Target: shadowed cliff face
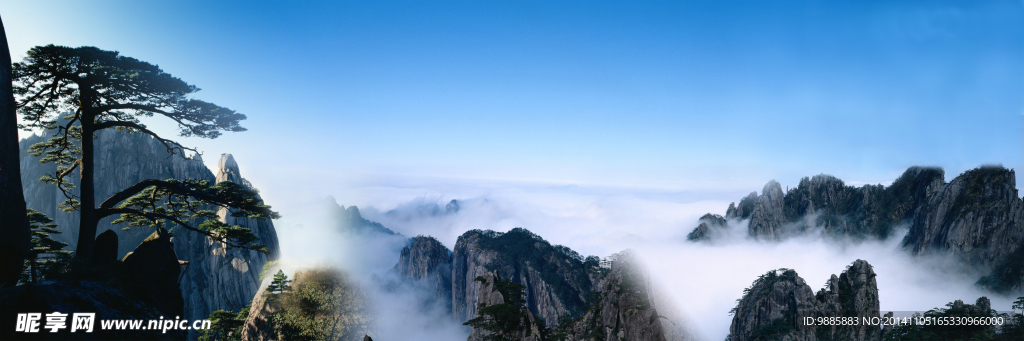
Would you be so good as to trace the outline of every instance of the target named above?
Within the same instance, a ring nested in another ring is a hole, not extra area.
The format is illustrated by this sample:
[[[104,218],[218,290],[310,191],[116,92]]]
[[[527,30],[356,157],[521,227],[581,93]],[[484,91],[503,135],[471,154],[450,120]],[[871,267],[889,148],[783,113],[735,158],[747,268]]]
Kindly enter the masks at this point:
[[[231,217],[220,211],[219,217],[227,223],[248,227],[271,252],[269,256],[257,251],[228,249],[218,243],[214,243],[204,236],[182,229],[170,228],[177,257],[190,263],[181,280],[180,290],[185,302],[184,319],[205,319],[211,312],[222,309],[236,311],[246,305],[253,297],[258,287],[259,273],[265,263],[277,257],[279,249],[276,231],[271,221]],[[253,188],[241,175],[237,163],[230,154],[222,155],[217,176],[206,167],[199,156],[187,159],[178,155],[170,156],[162,145],[150,136],[105,130],[98,133],[96,160],[96,196],[99,201],[144,179],[198,179],[212,182],[231,181]],[[37,181],[43,174],[52,174],[56,169],[53,164],[38,163],[39,159],[25,152],[31,144],[44,141],[45,137],[35,136],[20,141],[22,177],[28,206],[46,214],[55,220],[61,233],[53,238],[70,244],[65,248],[73,250],[77,244],[79,221],[77,212],[61,212],[56,208],[65,198],[55,186]],[[117,215],[100,220],[98,232],[110,229],[118,235],[118,260],[138,245],[154,230],[146,227],[136,227],[126,231],[122,229],[125,225],[110,225]],[[195,340],[199,334],[193,331],[188,336]]]
[[[802,278],[793,270],[787,269],[771,271],[757,279],[740,300],[735,309],[730,330],[731,340],[744,341],[765,340],[881,340],[881,329],[876,326],[864,325],[841,327],[804,325],[804,317],[855,317],[859,320],[864,317],[880,317],[878,291],[872,267],[865,261],[857,260],[838,277],[834,275],[826,282],[826,286],[815,294]]]
[[[165,229],[158,228],[121,261],[114,260],[102,265],[86,268],[70,274],[60,274],[58,279],[0,289],[0,319],[13,322],[0,324],[0,339],[9,340],[33,339],[46,340],[179,340],[186,338],[186,332],[178,329],[164,330],[155,329],[143,330],[104,330],[99,320],[140,320],[183,319],[184,300],[177,286],[180,270],[171,237]],[[14,331],[15,314],[28,312],[59,313],[69,314],[67,328],[54,332],[28,333]],[[96,313],[92,333],[69,331],[74,313]]]

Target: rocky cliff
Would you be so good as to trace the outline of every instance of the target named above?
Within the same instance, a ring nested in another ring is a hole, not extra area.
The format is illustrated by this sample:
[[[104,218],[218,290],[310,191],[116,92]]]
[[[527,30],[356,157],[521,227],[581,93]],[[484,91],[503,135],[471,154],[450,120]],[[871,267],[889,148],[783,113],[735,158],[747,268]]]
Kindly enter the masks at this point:
[[[931,253],[952,254],[969,266],[994,271],[980,283],[999,292],[1024,289],[1024,204],[1015,188],[1015,172],[998,166],[986,166],[965,172],[948,183],[944,183],[944,172],[937,168],[911,167],[888,187],[880,185],[848,186],[841,180],[826,174],[802,179],[797,187],[789,189],[783,196],[781,187],[775,180],[766,184],[760,195],[752,193],[727,209],[725,218],[742,221],[748,218],[747,233],[757,239],[777,240],[801,233],[818,233],[836,238],[861,239],[890,237],[898,224],[911,226],[902,245],[916,255]],[[714,225],[702,218],[699,225],[687,237],[691,240],[709,240],[716,235]]]
[[[683,336],[672,332],[673,328],[664,328],[673,323],[660,314],[658,308],[659,301],[650,289],[650,283],[630,252],[622,252],[609,271],[598,284],[600,291],[596,291],[590,298],[595,302],[589,302],[586,312],[569,329],[567,340],[600,340],[604,341],[627,340],[648,340],[655,341],[679,339]]]
[[[1001,167],[981,167],[964,173],[932,192],[915,217],[909,232],[902,244],[915,254],[940,253],[952,253],[973,266],[988,268],[1023,262],[1021,254],[1024,243],[1024,205],[1015,186],[1015,172]],[[1011,283],[992,283],[993,287],[1001,286],[1010,289],[1021,289],[1024,274],[1018,269],[1015,284],[1012,272],[1007,278]]]
[[[807,325],[803,322],[805,317],[854,317],[859,320],[864,317],[880,317],[877,285],[872,267],[866,261],[857,260],[839,276],[834,275],[827,281],[826,286],[815,294],[802,278],[793,270],[787,269],[773,270],[760,277],[748,288],[733,311],[733,319],[730,328],[730,340],[738,341],[771,340],[880,340],[882,335],[880,327],[863,325],[839,327]]]
[[[498,326],[513,324],[519,324],[518,328],[505,336],[515,340],[530,341],[542,341],[541,327],[536,318],[527,310],[522,307],[506,306],[507,311],[518,311],[512,314],[500,314],[503,319],[502,321],[491,321]],[[505,296],[517,294],[508,292],[502,293],[498,286],[501,277],[495,271],[485,273],[474,280],[479,286],[478,295],[475,301],[482,307],[508,304],[515,299]],[[484,328],[473,328],[466,341],[482,341],[493,334]],[[485,319],[492,318],[488,315]]]
[[[750,215],[750,220],[748,232],[751,236],[775,240],[779,240],[784,235],[783,226],[786,222],[785,216],[783,215],[784,201],[784,195],[781,188],[781,185],[773,180],[766,184],[763,189],[761,196],[759,196]]]
[[[185,302],[185,318],[194,319],[206,318],[211,312],[222,309],[237,311],[251,300],[258,286],[258,276],[263,264],[276,257],[278,251],[277,234],[270,220],[256,221],[245,218],[225,217],[221,218],[249,228],[271,252],[269,256],[256,251],[226,249],[223,245],[213,243],[203,236],[174,228],[169,229],[174,238],[174,248],[179,259],[190,262],[183,275],[180,289]],[[144,179],[196,179],[214,182],[228,180],[235,181],[252,188],[240,175],[237,164],[230,155],[222,155],[217,177],[206,167],[198,155],[190,159],[177,155],[170,156],[162,144],[147,135],[108,131],[102,131],[97,134],[96,167],[96,196],[100,201],[119,191]],[[22,177],[28,206],[53,218],[61,231],[55,238],[70,244],[67,248],[73,250],[77,243],[79,222],[77,212],[65,213],[56,208],[65,198],[55,186],[37,181],[43,174],[51,174],[57,169],[51,164],[40,164],[38,158],[25,153],[31,144],[44,141],[45,137],[33,136],[20,141]],[[153,229],[138,227],[125,231],[123,225],[110,225],[117,215],[100,220],[98,232],[110,229],[117,233],[119,241],[118,259],[122,257],[138,245],[151,233]],[[198,338],[198,334],[194,332],[189,335],[190,339]]]
[[[439,305],[450,309],[452,293],[452,264],[451,251],[433,237],[417,236],[409,247],[405,247],[401,250],[399,261],[394,270],[402,279],[426,290]]]
[[[249,228],[262,244],[270,250],[270,255],[257,251],[231,248],[189,231],[180,230],[174,237],[192,248],[178,250],[180,259],[190,262],[181,282],[181,289],[186,301],[186,315],[191,316],[207,316],[214,311],[221,310],[237,311],[253,299],[261,283],[260,273],[265,264],[277,258],[279,251],[276,229],[270,220],[257,220],[244,217],[233,217],[227,213],[225,209],[219,209],[218,218],[225,223]],[[231,154],[223,154],[218,163],[219,167],[216,182],[230,181],[242,184],[255,190],[248,181],[241,177],[239,168]],[[190,331],[189,338],[194,341],[199,336],[198,332]]]
[[[727,220],[720,215],[708,213],[703,216],[698,220],[699,224],[700,225],[687,235],[687,240],[694,241],[699,241],[697,240],[705,241],[710,240],[716,236],[723,229],[727,227]]]
[[[585,297],[594,289],[588,271],[597,271],[595,266],[584,266],[583,258],[563,246],[553,246],[538,236],[522,228],[516,228],[506,233],[476,230],[468,231],[459,237],[453,252],[452,297],[452,312],[457,320],[465,321],[476,315],[480,287],[474,281],[477,277],[493,271],[503,278],[510,278],[525,286],[528,310],[546,321],[555,322],[562,315],[579,312],[584,305]]]

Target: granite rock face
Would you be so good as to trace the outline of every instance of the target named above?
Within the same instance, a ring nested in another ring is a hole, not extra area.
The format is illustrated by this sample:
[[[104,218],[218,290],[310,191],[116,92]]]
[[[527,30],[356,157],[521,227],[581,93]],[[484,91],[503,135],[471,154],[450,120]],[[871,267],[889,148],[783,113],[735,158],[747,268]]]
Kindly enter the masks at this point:
[[[903,244],[917,255],[933,252],[951,253],[975,266],[991,267],[1008,258],[1024,245],[1024,205],[1015,186],[1015,172],[1001,167],[982,167],[965,172],[929,195],[925,205],[921,207]]]
[[[271,253],[267,254],[253,250],[231,248],[224,244],[215,242],[203,236],[187,231],[182,231],[176,235],[175,239],[183,239],[195,247],[180,254],[183,259],[191,262],[181,283],[181,290],[186,299],[187,314],[191,316],[207,316],[214,311],[221,310],[237,311],[253,300],[261,283],[260,273],[265,264],[277,258],[279,250],[277,234],[272,222],[267,219],[258,220],[245,217],[233,217],[222,207],[218,212],[218,219],[227,224],[247,227]],[[251,189],[255,190],[241,175],[237,164],[231,154],[223,154],[218,163],[217,182],[230,181],[244,185]],[[191,329],[188,337],[192,340],[198,339],[200,333]]]
[[[451,309],[452,271],[452,264],[451,251],[434,238],[420,236],[415,238],[411,245],[402,249],[398,263],[394,269],[402,279],[414,283],[418,286],[426,289],[435,301],[442,302],[441,306]]]
[[[765,185],[750,215],[750,221],[748,229],[749,235],[758,238],[762,238],[774,240],[779,240],[783,235],[783,225],[786,221],[783,214],[784,200],[784,195],[782,191],[781,186],[778,182],[773,180]]]
[[[180,290],[185,302],[184,319],[205,319],[212,311],[222,310],[238,311],[252,299],[259,284],[259,273],[265,263],[276,258],[279,251],[276,231],[271,221],[222,216],[227,222],[248,227],[270,251],[270,255],[248,250],[231,250],[200,235],[183,229],[171,228],[169,232],[173,237],[174,250],[179,259],[190,262],[183,275]],[[240,174],[235,160],[228,154],[222,156],[217,177],[206,167],[198,155],[190,158],[169,154],[163,145],[147,135],[104,130],[97,133],[96,150],[96,195],[98,202],[144,179],[197,179],[216,183],[218,179],[234,181],[254,189]],[[69,244],[66,249],[73,250],[77,243],[79,222],[77,212],[65,213],[56,208],[65,198],[55,186],[37,181],[41,176],[53,173],[56,169],[53,164],[40,164],[38,158],[25,152],[32,144],[46,140],[41,136],[32,136],[20,141],[22,177],[25,196],[29,206],[52,217],[62,233],[53,238]],[[110,225],[117,215],[101,219],[98,230],[111,229],[118,237],[117,257],[122,258],[154,231],[150,228],[136,227],[126,231],[121,229],[126,225]],[[191,340],[197,339],[199,334],[193,331],[188,335]]]
[[[457,321],[466,321],[475,317],[481,304],[485,306],[501,301],[492,286],[482,285],[476,278],[481,277],[492,283],[495,278],[507,278],[523,286],[526,307],[529,311],[529,329],[523,328],[521,339],[533,339],[535,333],[532,329],[541,326],[554,329],[561,323],[559,329],[570,340],[682,340],[691,338],[682,327],[670,321],[679,321],[665,316],[677,313],[673,308],[661,305],[668,301],[651,289],[648,277],[633,255],[627,251],[619,253],[610,270],[599,268],[598,257],[589,257],[585,260],[574,252],[562,246],[552,245],[525,229],[517,228],[505,233],[476,230],[468,231],[459,237],[452,256],[452,314]],[[469,340],[478,340],[484,335],[482,331],[474,329]],[[721,216],[708,218],[725,220]],[[559,320],[570,316],[571,321]]]
[[[496,251],[479,248],[479,242],[482,238],[486,238],[481,231],[469,231],[458,238],[452,257],[452,312],[456,321],[467,321],[476,315],[480,288],[474,278],[484,275],[490,271],[485,266],[496,260],[498,255]]]
[[[506,298],[495,287],[495,283],[501,278],[496,272],[487,272],[479,276],[485,280],[481,282],[474,280],[479,287],[478,295],[475,301],[482,307],[506,303]],[[532,314],[525,314],[523,323],[526,325],[519,329],[517,335],[513,338],[516,340],[529,341],[542,341],[539,325]],[[466,341],[483,341],[490,333],[485,330],[474,327]]]
[[[659,314],[658,306],[660,302],[650,289],[649,281],[629,252],[622,252],[607,275],[599,283],[598,299],[573,327],[569,340],[600,340],[604,341],[627,340],[645,340],[656,341],[681,339],[682,335],[676,335],[664,324],[672,324]]]
[[[802,320],[807,317],[850,317],[858,319],[880,317],[877,285],[872,267],[866,261],[857,260],[839,276],[832,275],[825,287],[815,294],[802,278],[793,270],[787,269],[773,270],[758,278],[740,300],[735,309],[730,327],[730,339],[740,341],[761,340],[880,340],[882,336],[880,327],[868,325],[845,326],[841,327],[806,325]]]
[[[501,278],[510,278],[525,286],[528,310],[546,321],[557,321],[560,316],[579,310],[583,307],[586,295],[594,288],[588,271],[596,271],[596,263],[594,267],[584,266],[582,257],[565,253],[571,250],[562,246],[553,246],[538,236],[522,228],[517,228],[505,233],[475,230],[469,231],[460,236],[453,253],[453,273],[452,277],[453,313],[457,321],[465,321],[476,316],[478,288],[475,278],[495,270]]]

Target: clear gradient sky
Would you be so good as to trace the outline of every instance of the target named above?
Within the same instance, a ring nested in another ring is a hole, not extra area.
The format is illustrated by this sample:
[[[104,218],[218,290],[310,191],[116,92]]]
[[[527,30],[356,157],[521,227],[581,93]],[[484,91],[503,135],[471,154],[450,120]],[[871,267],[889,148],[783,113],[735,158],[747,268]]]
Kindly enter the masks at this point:
[[[911,165],[936,165],[947,169],[947,181],[964,170],[995,162],[1021,171],[1024,167],[1024,1],[963,2],[833,1],[810,2],[508,1],[209,2],[203,1],[1,1],[0,8],[14,60],[21,60],[26,50],[37,45],[96,46],[160,65],[164,70],[204,89],[195,96],[246,114],[248,132],[227,134],[216,140],[184,139],[185,144],[201,147],[210,165],[221,152],[234,153],[245,176],[262,188],[269,202],[289,191],[340,196],[352,204],[360,199],[343,194],[349,187],[398,181],[497,180],[589,186],[617,186],[671,191],[710,190],[750,192],[772,178],[792,187],[800,177],[827,172],[855,184],[889,182]],[[149,124],[170,132],[161,120]]]

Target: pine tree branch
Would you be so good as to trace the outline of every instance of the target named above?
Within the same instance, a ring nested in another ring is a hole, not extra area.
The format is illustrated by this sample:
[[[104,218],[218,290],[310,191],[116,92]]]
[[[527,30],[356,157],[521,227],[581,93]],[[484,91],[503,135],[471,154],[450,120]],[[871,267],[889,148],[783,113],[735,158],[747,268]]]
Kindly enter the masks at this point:
[[[200,200],[206,201],[212,204],[226,208],[231,207],[241,207],[250,206],[252,203],[241,202],[228,200],[215,196],[193,190],[184,186],[179,183],[160,180],[148,179],[139,182],[109,197],[100,204],[97,210],[97,218],[101,218],[107,216],[119,213],[109,211],[117,204],[137,194],[148,187],[153,186],[170,190],[176,194],[190,196]],[[247,207],[247,209],[272,217],[277,214],[266,207]]]

